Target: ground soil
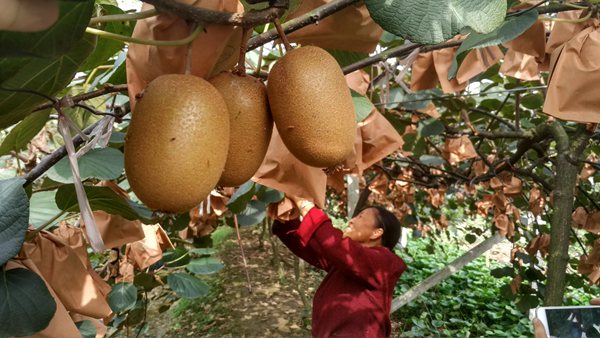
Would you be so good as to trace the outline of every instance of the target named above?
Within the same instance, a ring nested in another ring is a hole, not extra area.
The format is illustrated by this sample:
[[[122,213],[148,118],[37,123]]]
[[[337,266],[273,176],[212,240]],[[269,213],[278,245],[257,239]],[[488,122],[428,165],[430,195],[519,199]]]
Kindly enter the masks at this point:
[[[211,286],[211,293],[202,299],[175,303],[168,312],[159,313],[160,299],[165,295],[154,293],[148,315],[149,330],[143,336],[150,337],[310,337],[310,306],[314,292],[325,275],[302,262],[299,267],[299,284],[295,278],[296,262],[293,254],[274,237],[259,241],[260,229],[247,228],[241,231],[242,242],[247,261],[247,266],[252,292],[249,292],[247,279],[236,236],[231,236],[220,245],[218,254],[225,266],[219,273],[203,279]],[[303,302],[300,292],[304,293],[307,307]]]

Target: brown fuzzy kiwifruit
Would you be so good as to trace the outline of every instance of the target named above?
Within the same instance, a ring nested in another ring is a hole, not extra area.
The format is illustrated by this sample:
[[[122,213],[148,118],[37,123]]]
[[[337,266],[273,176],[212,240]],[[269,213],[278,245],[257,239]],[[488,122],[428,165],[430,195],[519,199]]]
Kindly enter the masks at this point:
[[[293,155],[306,164],[317,167],[332,167],[341,163],[352,153],[356,129],[354,104],[343,74],[336,60],[325,50],[311,45],[292,50],[276,62],[269,74],[267,84],[268,96],[273,119],[285,145]]]
[[[222,95],[225,99],[230,116],[230,144],[226,164],[218,184],[222,186],[232,187],[240,185],[250,179],[262,163],[268,147],[272,132],[273,123],[269,109],[266,88],[260,80],[251,76],[241,76],[228,72],[223,72],[209,81]]]
[[[220,93],[206,80],[190,75],[169,74],[158,77],[149,84],[137,104],[128,129],[125,145],[125,166],[126,174],[132,189],[142,202],[152,209],[170,213],[187,211],[205,199],[218,182],[226,161],[230,137],[229,116],[225,102]]]

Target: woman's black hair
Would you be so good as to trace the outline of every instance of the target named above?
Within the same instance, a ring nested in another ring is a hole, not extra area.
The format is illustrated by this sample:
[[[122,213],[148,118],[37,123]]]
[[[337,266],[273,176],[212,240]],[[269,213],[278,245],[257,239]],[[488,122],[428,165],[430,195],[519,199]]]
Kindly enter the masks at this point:
[[[376,214],[377,222],[376,226],[383,229],[384,232],[382,236],[382,245],[388,248],[393,251],[394,247],[398,242],[400,238],[401,232],[401,224],[397,217],[393,213],[386,209],[382,207],[378,206],[369,206],[364,209],[372,208],[376,210]]]

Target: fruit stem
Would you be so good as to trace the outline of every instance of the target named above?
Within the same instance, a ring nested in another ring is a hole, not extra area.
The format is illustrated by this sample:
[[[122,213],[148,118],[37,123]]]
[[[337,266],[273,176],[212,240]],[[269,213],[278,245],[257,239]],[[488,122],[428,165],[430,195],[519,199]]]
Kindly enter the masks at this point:
[[[577,19],[554,18],[544,17],[539,20],[547,21],[550,21],[558,23],[581,23],[586,21],[592,17],[593,11],[590,11],[587,15],[581,18]]]
[[[240,76],[245,76],[246,72],[245,67],[246,56],[247,44],[247,39],[246,37],[248,29],[247,27],[243,27],[242,30],[239,59],[235,72],[235,73]]]
[[[152,9],[148,10],[139,12],[124,14],[107,15],[95,17],[90,19],[89,25],[95,25],[93,24],[103,23],[125,21],[132,21],[136,20],[143,19],[155,16],[159,14],[156,9]]]
[[[185,70],[184,74],[186,75],[190,75],[191,74],[192,66],[192,52],[193,40],[188,43],[186,54]],[[192,23],[189,29],[193,32],[190,34],[192,34],[196,31],[197,27],[197,23]]]
[[[163,46],[176,46],[185,45],[189,43],[195,39],[202,30],[202,26],[198,26],[192,34],[185,38],[177,40],[171,40],[167,41],[163,40],[150,40],[134,38],[128,36],[117,34],[112,33],[97,29],[89,27],[86,28],[86,33],[96,35],[100,37],[114,40],[126,43],[140,44],[144,45]]]
[[[241,251],[241,253],[243,264],[244,269],[246,276],[247,282],[247,286],[249,293],[252,293],[252,289],[250,279],[247,263],[242,243],[239,228],[237,217],[237,214],[234,214],[234,222],[237,234],[238,243]]]
[[[274,21],[275,27],[279,35],[282,40],[285,47],[287,53],[293,49],[290,44],[284,31],[279,20],[279,18],[275,18]]]

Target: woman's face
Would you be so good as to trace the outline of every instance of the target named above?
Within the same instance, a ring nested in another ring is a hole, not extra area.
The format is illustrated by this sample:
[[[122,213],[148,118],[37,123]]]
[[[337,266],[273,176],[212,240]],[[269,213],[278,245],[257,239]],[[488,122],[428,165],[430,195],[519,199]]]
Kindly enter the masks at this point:
[[[377,227],[377,210],[373,208],[367,208],[361,212],[355,217],[350,220],[348,227],[344,230],[343,237],[347,237],[359,243],[368,243],[378,239],[383,233],[383,229]]]

